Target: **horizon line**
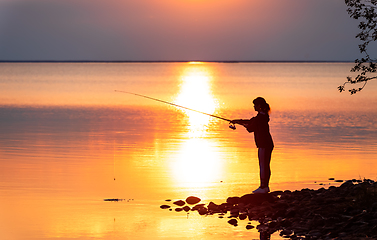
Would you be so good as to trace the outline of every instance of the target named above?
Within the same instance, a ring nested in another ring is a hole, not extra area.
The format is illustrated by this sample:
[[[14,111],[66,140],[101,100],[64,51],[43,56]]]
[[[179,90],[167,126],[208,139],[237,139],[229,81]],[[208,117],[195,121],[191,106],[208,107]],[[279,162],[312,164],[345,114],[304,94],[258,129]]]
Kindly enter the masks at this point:
[[[199,62],[206,63],[354,63],[354,61],[340,60],[248,60],[250,61],[243,60],[239,61],[231,60],[211,60],[207,61],[197,60],[174,60],[176,61],[168,60],[138,60],[134,61],[130,60],[0,60],[0,63],[185,63],[196,62],[201,63]]]

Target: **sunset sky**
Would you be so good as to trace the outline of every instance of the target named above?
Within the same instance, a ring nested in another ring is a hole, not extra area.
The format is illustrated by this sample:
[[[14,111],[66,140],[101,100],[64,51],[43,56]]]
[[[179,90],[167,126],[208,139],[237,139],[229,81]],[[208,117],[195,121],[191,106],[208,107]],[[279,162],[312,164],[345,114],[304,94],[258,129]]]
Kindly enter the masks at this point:
[[[4,61],[53,60],[146,61],[325,61],[352,61],[356,58],[362,57],[357,46],[360,42],[354,37],[358,33],[357,22],[348,16],[344,0],[133,0],[0,0],[0,60]]]

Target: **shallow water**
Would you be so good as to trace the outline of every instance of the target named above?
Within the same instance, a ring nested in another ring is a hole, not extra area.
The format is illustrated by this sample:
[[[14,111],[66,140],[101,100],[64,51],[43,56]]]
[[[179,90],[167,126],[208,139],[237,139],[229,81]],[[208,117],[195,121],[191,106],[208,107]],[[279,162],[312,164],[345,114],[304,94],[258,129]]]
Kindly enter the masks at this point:
[[[13,64],[1,63],[0,67],[2,74],[0,81],[0,162],[1,166],[0,185],[0,232],[4,239],[148,239],[153,238],[176,239],[225,239],[243,237],[258,239],[260,234],[255,230],[246,230],[246,221],[235,228],[216,215],[204,217],[193,211],[189,214],[172,212],[158,208],[167,199],[184,199],[192,194],[199,197],[205,202],[221,203],[229,196],[239,196],[256,189],[259,180],[256,150],[252,136],[239,126],[235,131],[228,128],[227,122],[146,99],[113,91],[120,90],[140,93],[227,118],[248,118],[256,114],[251,109],[251,100],[257,96],[264,96],[272,107],[270,127],[276,146],[273,152],[271,190],[278,190],[326,187],[339,184],[327,179],[376,178],[377,173],[376,108],[375,83],[368,84],[366,89],[354,96],[338,93],[336,87],[344,81],[352,64],[342,63],[246,63],[232,64],[210,63],[153,63],[105,64],[53,63]],[[105,202],[106,198],[126,199],[119,202]],[[279,238],[277,233],[271,239]]]

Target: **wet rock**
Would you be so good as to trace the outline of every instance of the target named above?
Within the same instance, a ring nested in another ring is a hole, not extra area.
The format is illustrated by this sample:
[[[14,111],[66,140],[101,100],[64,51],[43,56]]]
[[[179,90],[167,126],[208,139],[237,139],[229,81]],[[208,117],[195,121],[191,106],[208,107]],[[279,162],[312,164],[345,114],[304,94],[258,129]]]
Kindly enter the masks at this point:
[[[230,198],[227,198],[226,202],[228,203],[226,204],[234,205],[239,203],[240,199],[239,197],[229,197]]]
[[[197,210],[200,215],[204,215],[208,214],[208,209],[207,208],[203,206],[203,207],[198,208]]]
[[[239,213],[239,212],[238,208],[234,208],[230,210],[230,217],[238,217]]]
[[[220,206],[212,202],[211,201],[208,205],[208,210],[214,212],[219,212],[220,210]]]
[[[280,230],[280,235],[286,238],[297,239],[360,239],[364,238],[373,239],[377,239],[377,183],[371,180],[350,180],[343,183],[338,187],[332,186],[327,189],[321,188],[317,190],[305,189],[294,191],[279,191],[268,194],[247,194],[241,197],[231,197],[227,199],[225,203],[217,204],[210,202],[207,207],[203,204],[197,204],[191,210],[197,210],[199,214],[204,215],[229,212],[230,217],[229,224],[237,226],[239,220],[247,219],[260,222],[257,228],[261,233],[268,235]],[[251,228],[250,222],[246,227],[247,229]],[[218,217],[224,217],[222,214]]]
[[[353,186],[354,186],[354,184],[352,180],[348,180],[350,181],[346,181],[342,184],[341,185],[340,187],[343,188],[349,188]]]
[[[259,205],[265,202],[269,202],[270,203],[275,202],[275,198],[277,198],[272,194],[246,194],[239,199],[239,202],[244,204],[246,205],[250,204],[251,205]]]
[[[208,208],[205,207],[205,204],[198,204],[191,208],[191,211],[199,211],[197,212],[201,215],[205,215],[208,214]]]
[[[254,226],[249,224],[246,226],[246,230],[247,228],[249,230],[254,228]]]
[[[280,217],[284,217],[286,214],[286,209],[283,207],[279,207],[275,206],[277,207],[274,209],[276,209],[275,212],[272,217],[275,219],[279,218]]]
[[[191,210],[194,211],[196,211],[200,209],[201,208],[205,207],[205,204],[198,204],[194,206],[194,208],[193,206]]]
[[[179,201],[174,201],[176,202],[172,203],[178,206],[184,206],[185,204],[185,202],[181,200],[177,200]]]
[[[238,223],[237,219],[233,218],[234,219],[231,219],[227,222],[230,224],[234,226],[237,226],[238,224]]]
[[[269,229],[267,225],[261,224],[257,226],[258,231],[263,232],[269,231],[267,230]]]
[[[289,229],[285,229],[280,232],[280,236],[289,236],[293,234],[293,231]]]
[[[186,198],[186,202],[191,205],[199,203],[201,200],[200,198],[194,196],[190,196]]]
[[[238,216],[240,220],[245,220],[247,218],[247,214],[245,213],[240,213],[242,214],[238,214],[240,215]]]
[[[104,199],[104,201],[108,201],[115,202],[126,200],[124,199],[112,198],[110,199]]]
[[[295,208],[291,208],[289,209],[288,209],[286,214],[285,215],[286,218],[293,218],[297,213],[297,212]]]
[[[188,206],[185,206],[184,205],[183,210],[187,212],[191,210],[192,209]]]

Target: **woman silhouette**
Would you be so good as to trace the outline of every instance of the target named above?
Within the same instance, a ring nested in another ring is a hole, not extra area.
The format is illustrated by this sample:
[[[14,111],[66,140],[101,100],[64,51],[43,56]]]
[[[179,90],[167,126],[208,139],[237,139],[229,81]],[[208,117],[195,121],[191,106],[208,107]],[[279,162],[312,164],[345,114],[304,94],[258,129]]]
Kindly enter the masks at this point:
[[[239,124],[245,127],[248,132],[254,132],[254,137],[256,145],[258,149],[258,155],[260,171],[260,184],[259,188],[253,191],[253,193],[267,193],[270,191],[269,186],[269,182],[271,174],[270,164],[272,151],[274,147],[274,145],[269,129],[269,117],[270,107],[264,98],[260,97],[253,100],[254,108],[258,113],[257,116],[253,117],[250,119],[240,119],[232,120],[231,123],[235,124]]]

